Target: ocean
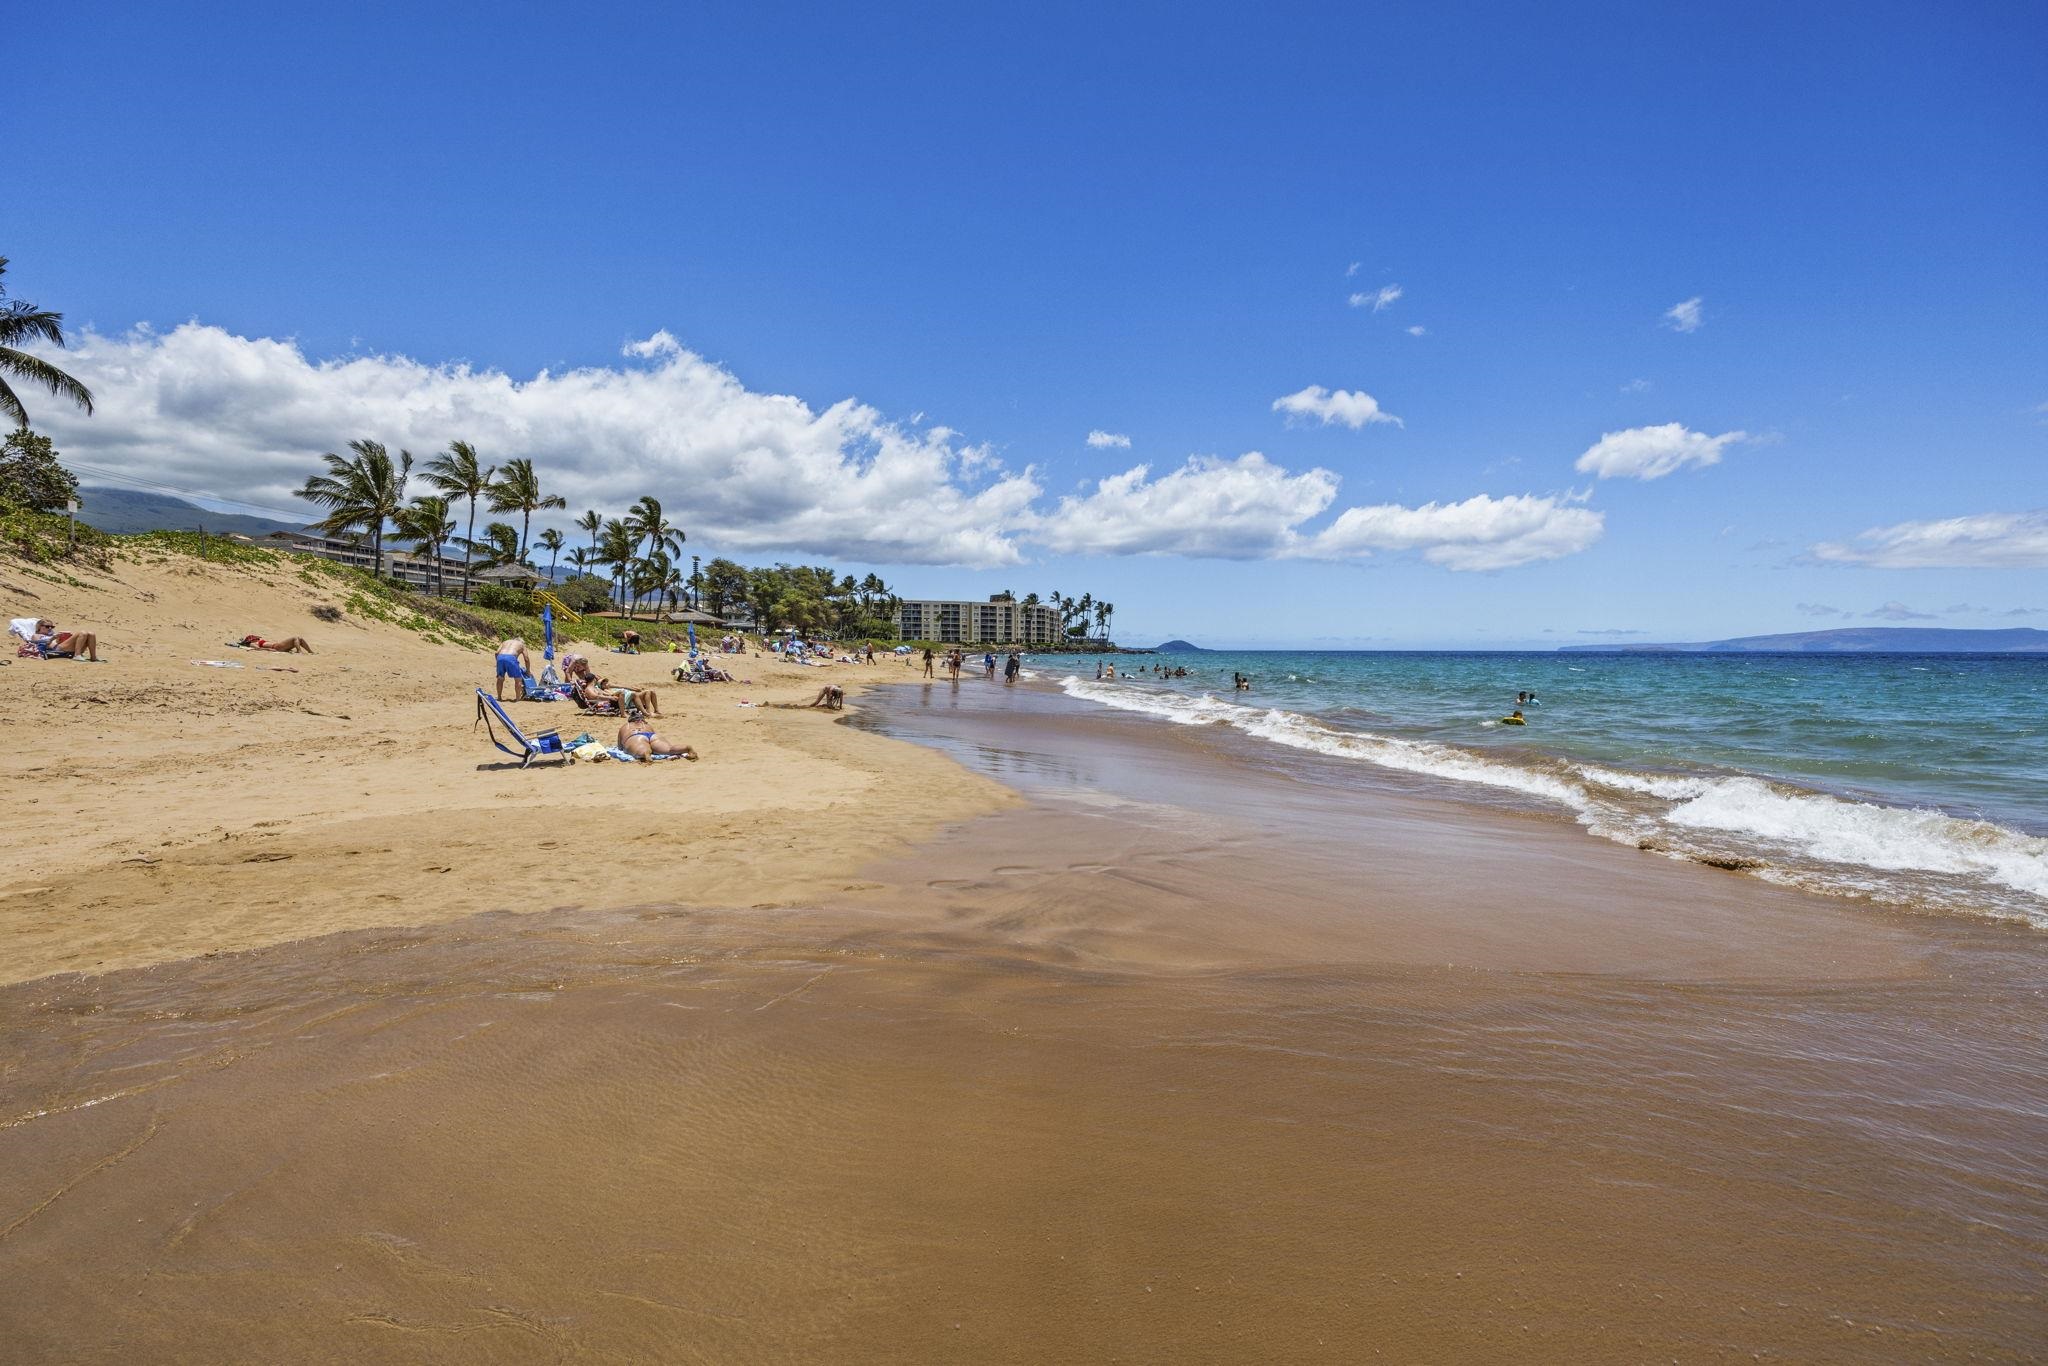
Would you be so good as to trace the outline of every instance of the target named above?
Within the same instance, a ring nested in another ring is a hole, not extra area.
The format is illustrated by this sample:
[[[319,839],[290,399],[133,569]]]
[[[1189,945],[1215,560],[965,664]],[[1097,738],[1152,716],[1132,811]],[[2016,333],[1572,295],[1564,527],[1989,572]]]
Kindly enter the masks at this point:
[[[1359,778],[1405,773],[1468,798],[1568,818],[1598,837],[1818,891],[1900,906],[2019,919],[2048,929],[2048,658],[2010,655],[1662,655],[1477,652],[1256,652],[1032,657],[1032,674],[1082,701],[1189,726],[1227,727],[1279,757],[1285,750],[1355,763]],[[1523,726],[1502,725],[1522,691],[1536,693]],[[1153,666],[1188,668],[1186,679],[1156,677]],[[1101,662],[1115,662],[1122,678],[1097,681]],[[1250,675],[1251,692],[1234,691],[1232,674]]]

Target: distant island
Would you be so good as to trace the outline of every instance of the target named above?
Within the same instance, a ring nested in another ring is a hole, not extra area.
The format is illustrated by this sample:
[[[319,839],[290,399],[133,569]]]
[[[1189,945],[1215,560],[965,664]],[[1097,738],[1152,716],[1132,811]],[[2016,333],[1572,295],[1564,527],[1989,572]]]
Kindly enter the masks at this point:
[[[1174,639],[1157,646],[1153,652],[1158,653],[1194,653],[1207,652],[1202,648],[1184,640]]]
[[[1627,644],[1606,643],[1559,646],[1560,653],[1738,653],[1761,652],[1847,653],[2048,653],[2048,631],[2032,628],[1974,629],[1914,627],[1856,627],[1743,637],[1700,643]]]
[[[103,486],[80,487],[80,520],[101,531],[121,535],[161,530],[180,531],[237,532],[254,537],[266,536],[279,531],[299,531],[304,524],[207,510],[178,497]]]

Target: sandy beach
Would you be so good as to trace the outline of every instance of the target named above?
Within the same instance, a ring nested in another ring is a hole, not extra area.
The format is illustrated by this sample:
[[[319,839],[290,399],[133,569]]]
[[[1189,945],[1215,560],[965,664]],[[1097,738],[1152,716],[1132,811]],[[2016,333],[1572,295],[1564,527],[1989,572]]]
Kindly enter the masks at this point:
[[[9,604],[97,626],[109,664],[19,663],[4,670],[6,739],[25,764],[8,828],[21,876],[0,906],[0,1333],[18,1360],[653,1361],[2028,1360],[2042,1342],[2048,1218],[2038,934],[1815,897],[1461,805],[1424,784],[1364,790],[1312,769],[1262,769],[1227,736],[1084,711],[1052,691],[980,682],[871,689],[846,717],[737,703],[807,699],[828,672],[746,658],[747,685],[668,689],[664,728],[703,750],[701,764],[517,772],[469,729],[488,654],[375,624],[320,626],[291,578],[170,563]],[[258,658],[219,645],[250,631],[312,635],[318,655]],[[606,658],[624,682],[659,683],[662,658]],[[831,668],[833,682],[901,681],[890,666]]]
[[[799,667],[756,654],[735,659],[738,684],[674,685],[669,655],[597,655],[599,671],[628,686],[656,686],[666,705],[662,733],[699,749],[702,762],[639,766],[546,763],[522,772],[474,729],[475,687],[491,685],[491,642],[431,643],[413,631],[357,616],[332,625],[310,615],[337,595],[282,569],[216,566],[178,555],[87,576],[74,588],[0,569],[6,612],[93,623],[105,663],[17,660],[0,677],[0,731],[20,787],[4,823],[17,871],[0,916],[0,981],[128,967],[366,927],[437,923],[484,911],[649,901],[782,906],[840,888],[873,853],[1008,801],[1003,789],[933,755],[847,733],[824,712],[799,709],[828,678],[849,688],[900,665]],[[616,728],[564,704],[508,704],[522,728],[612,738]],[[247,634],[308,636],[316,653],[278,655],[227,647]]]

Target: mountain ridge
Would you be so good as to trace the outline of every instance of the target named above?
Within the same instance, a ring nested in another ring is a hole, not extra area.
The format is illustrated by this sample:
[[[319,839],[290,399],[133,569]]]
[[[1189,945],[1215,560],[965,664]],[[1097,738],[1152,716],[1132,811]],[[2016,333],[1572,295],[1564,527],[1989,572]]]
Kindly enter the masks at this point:
[[[1557,647],[1563,653],[2048,653],[2048,632],[2037,628],[1851,627],[1814,631],[1735,637],[1711,642],[1622,644],[1618,643],[1573,644]]]

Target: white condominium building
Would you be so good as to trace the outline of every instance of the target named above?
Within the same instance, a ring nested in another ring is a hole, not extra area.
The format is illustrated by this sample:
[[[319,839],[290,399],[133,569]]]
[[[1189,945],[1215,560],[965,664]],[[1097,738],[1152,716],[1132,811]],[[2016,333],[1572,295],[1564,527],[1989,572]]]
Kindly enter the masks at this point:
[[[1028,605],[1005,598],[992,598],[987,601],[907,600],[900,603],[898,622],[901,638],[908,640],[929,640],[948,644],[1047,645],[1063,643],[1064,633],[1058,610],[1039,604]]]

